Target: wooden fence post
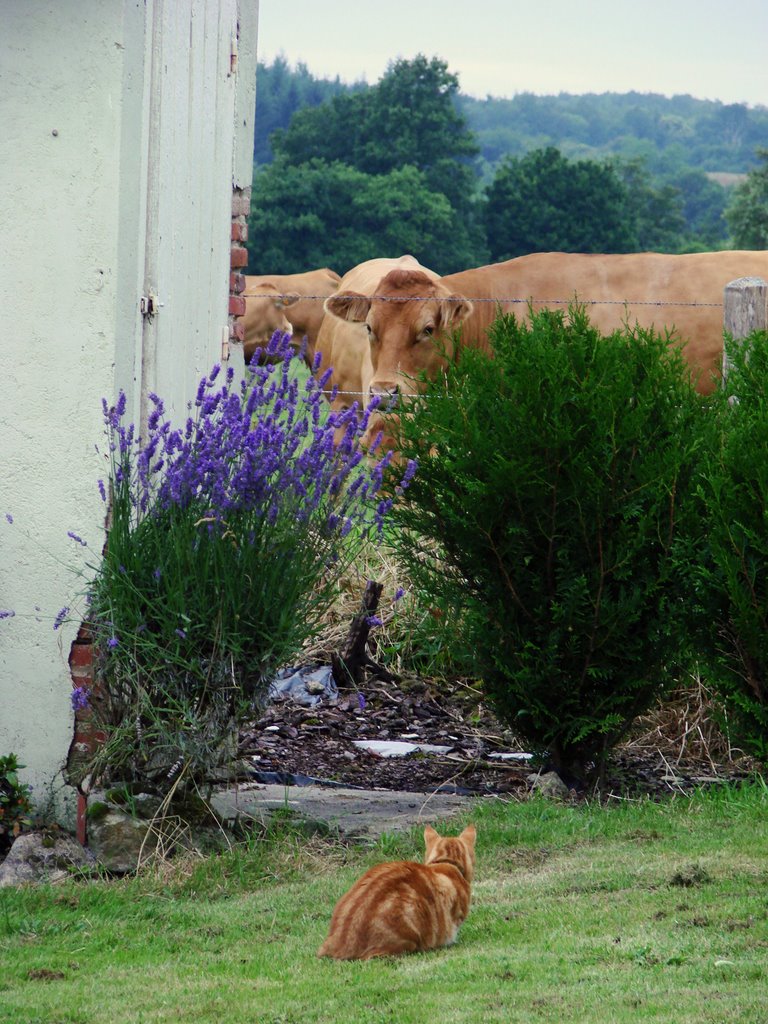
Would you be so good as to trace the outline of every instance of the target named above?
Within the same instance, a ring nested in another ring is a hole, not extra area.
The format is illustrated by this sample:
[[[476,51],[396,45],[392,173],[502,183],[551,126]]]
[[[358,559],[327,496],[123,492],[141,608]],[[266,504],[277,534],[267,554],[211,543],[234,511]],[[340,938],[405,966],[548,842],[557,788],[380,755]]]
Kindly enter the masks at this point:
[[[763,279],[755,277],[744,277],[731,282],[724,289],[724,331],[738,341],[743,341],[752,331],[768,329],[768,315],[767,311],[768,293],[768,286]],[[723,352],[722,381],[726,382],[730,367],[725,348]]]

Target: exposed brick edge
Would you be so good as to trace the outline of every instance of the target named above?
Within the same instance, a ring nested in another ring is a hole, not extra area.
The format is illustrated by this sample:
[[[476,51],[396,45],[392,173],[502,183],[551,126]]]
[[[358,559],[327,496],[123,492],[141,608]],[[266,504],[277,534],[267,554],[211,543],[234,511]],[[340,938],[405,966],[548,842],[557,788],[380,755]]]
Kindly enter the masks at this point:
[[[248,264],[248,255],[245,245],[248,233],[247,219],[250,212],[251,188],[233,188],[231,236],[230,272],[229,324],[230,343],[244,343],[244,324],[241,318],[244,316],[246,303],[242,293],[245,289],[245,278],[243,272]]]

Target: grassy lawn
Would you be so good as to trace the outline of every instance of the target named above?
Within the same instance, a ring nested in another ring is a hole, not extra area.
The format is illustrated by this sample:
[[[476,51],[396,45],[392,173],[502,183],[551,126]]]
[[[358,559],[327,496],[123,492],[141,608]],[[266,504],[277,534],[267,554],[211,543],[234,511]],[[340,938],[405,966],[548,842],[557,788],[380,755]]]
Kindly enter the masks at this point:
[[[110,1024],[164,1022],[289,1024],[309,1022],[571,1022],[603,1024],[650,1021],[679,1024],[768,1023],[768,787],[758,781],[740,789],[723,789],[663,803],[561,806],[536,799],[526,803],[489,801],[472,816],[478,828],[478,867],[472,911],[453,948],[405,958],[346,963],[315,959],[337,898],[365,868],[380,860],[421,856],[421,834],[384,838],[373,851],[306,839],[284,830],[219,856],[158,866],[128,881],[73,880],[61,886],[0,892],[0,1021],[16,1024]]]

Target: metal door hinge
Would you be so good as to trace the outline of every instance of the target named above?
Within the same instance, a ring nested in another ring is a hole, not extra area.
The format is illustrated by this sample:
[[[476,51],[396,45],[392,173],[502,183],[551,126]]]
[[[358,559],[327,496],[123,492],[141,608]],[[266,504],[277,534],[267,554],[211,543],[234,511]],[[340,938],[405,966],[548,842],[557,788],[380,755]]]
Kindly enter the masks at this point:
[[[142,316],[151,319],[158,311],[163,304],[159,302],[157,295],[151,293],[148,295],[140,297],[140,310]]]

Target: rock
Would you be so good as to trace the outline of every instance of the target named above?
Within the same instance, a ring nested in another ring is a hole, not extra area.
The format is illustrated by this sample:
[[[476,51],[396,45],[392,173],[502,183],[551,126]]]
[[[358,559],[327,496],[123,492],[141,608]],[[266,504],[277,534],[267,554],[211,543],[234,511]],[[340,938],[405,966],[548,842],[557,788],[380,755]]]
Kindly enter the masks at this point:
[[[157,794],[143,792],[136,794],[133,798],[133,808],[139,817],[146,820],[152,820],[159,812],[164,802],[164,798]]]
[[[570,797],[570,791],[568,787],[556,772],[549,772],[542,774],[535,773],[527,777],[531,785],[533,790],[551,799],[558,800],[568,800]]]
[[[384,833],[438,822],[455,814],[469,811],[476,805],[473,797],[440,793],[426,794],[412,792],[352,789],[341,787],[329,789],[320,786],[244,785],[236,788],[214,791],[211,802],[221,820],[257,823],[263,827],[275,813],[283,818],[287,812],[292,812],[294,823],[298,821],[320,822],[322,826],[350,839],[375,839]]]
[[[56,883],[70,877],[73,870],[84,868],[89,869],[95,865],[95,857],[67,834],[59,831],[22,833],[14,842],[6,858],[0,866],[0,888],[30,884]]]
[[[150,826],[150,822],[138,818],[111,805],[97,804],[98,812],[92,815],[90,805],[87,829],[88,845],[98,862],[109,871],[118,874],[123,874],[135,871],[139,863],[139,857],[145,860],[155,852],[158,842],[158,835]]]

